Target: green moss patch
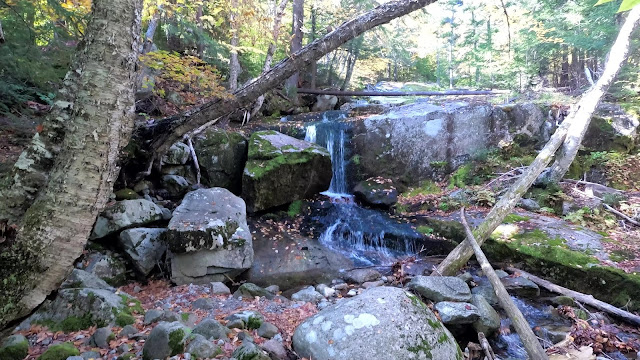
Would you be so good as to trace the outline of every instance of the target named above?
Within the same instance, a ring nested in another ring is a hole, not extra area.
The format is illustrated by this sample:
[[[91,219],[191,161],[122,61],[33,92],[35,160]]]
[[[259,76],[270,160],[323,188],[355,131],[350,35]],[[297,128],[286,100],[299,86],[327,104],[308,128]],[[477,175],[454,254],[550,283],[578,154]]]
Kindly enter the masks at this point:
[[[409,189],[403,196],[408,197],[413,197],[419,195],[439,194],[442,191],[438,185],[432,181],[427,180],[421,182],[419,186],[414,188]]]
[[[58,344],[50,346],[43,354],[38,357],[38,360],[65,360],[71,356],[78,356],[80,353],[78,349],[70,342],[65,342],[67,343]]]
[[[7,360],[21,360],[25,358],[28,354],[29,346],[28,341],[22,337],[19,337],[24,341],[10,341],[4,344],[2,348],[0,348],[0,359]]]
[[[291,203],[287,211],[287,215],[290,217],[295,217],[300,214],[301,215],[303,202],[300,200],[296,200]]]
[[[520,222],[528,221],[531,218],[524,216],[523,216],[516,214],[512,214],[514,213],[507,215],[503,221],[503,223],[508,224],[510,224]]]
[[[184,340],[186,335],[183,329],[178,329],[173,331],[169,335],[169,347],[171,350],[171,356],[174,356],[183,352],[184,352]]]

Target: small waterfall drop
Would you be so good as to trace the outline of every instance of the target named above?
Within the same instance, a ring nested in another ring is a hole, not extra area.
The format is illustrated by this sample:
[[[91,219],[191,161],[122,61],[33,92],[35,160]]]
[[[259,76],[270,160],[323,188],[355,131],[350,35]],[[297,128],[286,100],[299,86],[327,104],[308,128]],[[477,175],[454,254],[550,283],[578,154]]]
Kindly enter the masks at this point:
[[[345,147],[345,129],[338,129],[337,132],[332,131],[328,133],[327,143],[326,147],[331,155],[332,165],[332,170],[333,174],[329,189],[326,193],[327,196],[349,197],[347,186],[346,170]]]

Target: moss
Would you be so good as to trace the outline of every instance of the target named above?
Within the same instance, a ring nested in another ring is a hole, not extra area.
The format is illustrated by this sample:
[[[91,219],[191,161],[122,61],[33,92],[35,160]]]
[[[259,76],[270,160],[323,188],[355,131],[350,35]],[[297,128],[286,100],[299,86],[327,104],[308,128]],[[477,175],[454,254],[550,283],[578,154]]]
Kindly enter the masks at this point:
[[[459,222],[455,221],[440,220],[438,219],[428,218],[424,220],[426,221],[426,226],[433,228],[434,232],[435,233],[446,238],[459,242],[466,238],[464,227]]]
[[[138,199],[140,198],[138,194],[134,191],[132,189],[124,188],[126,189],[122,189],[115,192],[116,200],[133,200]]]
[[[131,360],[135,358],[135,354],[129,353],[125,353],[127,354],[123,354],[118,357],[117,360]]]
[[[135,323],[135,319],[132,315],[122,312],[118,314],[115,320],[116,325],[123,327],[127,325],[133,324]]]
[[[518,222],[528,221],[530,218],[531,217],[522,216],[515,214],[512,213],[512,214],[507,215],[503,221],[503,223],[510,224]]]
[[[432,227],[421,225],[416,228],[416,230],[420,233],[424,235],[429,235],[433,234],[434,230]]]
[[[262,319],[258,317],[254,316],[250,316],[248,319],[246,326],[247,326],[247,329],[251,330],[260,328],[260,327],[262,324]]]
[[[398,203],[395,206],[395,211],[398,213],[404,213],[408,212],[409,208],[410,207],[406,204]]]
[[[438,344],[441,344],[449,340],[449,336],[445,333],[443,332],[439,337],[437,341]]]
[[[105,324],[97,324],[92,318],[90,314],[85,315],[80,317],[71,316],[67,318],[60,322],[59,326],[61,331],[67,332],[71,332],[86,329],[95,325],[100,326]]]
[[[169,347],[171,350],[170,356],[174,356],[183,352],[184,350],[184,339],[186,334],[183,329],[178,329],[173,331],[169,335]]]
[[[312,160],[317,154],[317,149],[313,148],[308,148],[301,151],[286,153],[287,154],[279,153],[275,157],[261,158],[253,158],[250,156],[245,168],[248,173],[255,179],[259,179],[267,173],[279,168],[284,165],[292,165],[306,163]]]
[[[262,136],[269,135],[276,135],[278,132],[271,130],[262,131],[255,132],[250,136],[249,142],[248,159],[261,159],[265,160],[270,159],[283,153],[279,149],[272,145],[270,141],[263,138]]]
[[[0,359],[7,360],[22,360],[28,355],[29,345],[27,340],[19,342],[10,344],[4,347],[0,348]]]
[[[38,357],[38,360],[65,360],[71,356],[78,356],[80,353],[78,349],[71,342],[62,343],[50,346],[43,354]]]
[[[301,213],[302,209],[303,202],[301,200],[297,200],[292,202],[289,206],[287,213],[289,217],[295,217]]]
[[[424,354],[424,355],[427,359],[431,359],[432,357],[430,344],[425,340],[422,341],[422,342],[415,346],[411,346],[407,348],[407,350],[413,353],[418,354]]]
[[[357,154],[351,158],[351,162],[356,165],[360,165],[361,163],[361,156]]]
[[[635,255],[632,251],[624,250],[614,250],[609,253],[609,259],[615,262],[620,262],[622,261],[635,259]]]
[[[434,182],[428,180],[421,182],[419,186],[415,188],[412,188],[403,195],[407,197],[413,197],[418,195],[439,194],[442,190]]]
[[[464,188],[468,184],[471,179],[472,172],[473,168],[472,164],[468,163],[470,164],[465,164],[458,168],[451,176],[449,180],[449,187],[452,188],[456,187],[460,188]]]

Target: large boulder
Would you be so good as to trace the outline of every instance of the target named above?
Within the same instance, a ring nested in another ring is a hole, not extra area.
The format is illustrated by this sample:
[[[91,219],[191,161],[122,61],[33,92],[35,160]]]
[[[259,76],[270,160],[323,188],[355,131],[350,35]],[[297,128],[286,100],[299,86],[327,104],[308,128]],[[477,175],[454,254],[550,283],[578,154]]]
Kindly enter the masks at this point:
[[[637,117],[626,112],[620,105],[604,103],[599,105],[593,117],[581,145],[587,150],[592,151],[613,151],[629,152],[635,148],[638,137],[638,129],[640,123]]]
[[[296,139],[275,131],[259,131],[252,134],[249,143],[248,160],[245,167],[242,179],[242,196],[247,203],[247,211],[255,212],[290,203],[296,200],[303,199],[328,189],[330,184],[332,175],[330,154],[322,147],[305,141]]]
[[[125,253],[135,267],[142,275],[147,276],[161,260],[166,250],[166,243],[159,238],[167,230],[160,228],[136,228],[122,231],[119,236],[119,242]]]
[[[106,290],[115,291],[115,288],[114,288],[98,277],[96,275],[83,270],[74,268],[69,276],[65,280],[60,287],[64,289],[67,288],[87,288],[102,289]]]
[[[143,226],[163,219],[168,210],[161,207],[148,200],[140,199],[135,200],[127,200],[119,201],[108,207],[99,215],[90,238],[95,239],[101,238],[124,229],[139,226]]]
[[[187,194],[180,205],[175,211],[166,231],[163,236],[172,254],[171,264],[172,274],[172,281],[178,284],[186,284],[190,283],[207,284],[214,281],[224,281],[237,275],[250,267],[253,262],[253,252],[252,237],[247,225],[245,204],[242,199],[232,194],[229,190],[220,188],[194,190]]]
[[[239,133],[213,127],[195,137],[194,140],[194,148],[198,158],[198,162],[203,175],[202,182],[205,185],[211,187],[222,187],[231,191],[236,194],[240,194],[241,186],[242,172],[244,168],[247,156],[247,140]]]
[[[328,307],[305,321],[295,331],[293,337],[293,345],[298,356],[320,360],[337,359],[376,359],[380,360],[411,359],[436,359],[441,360],[462,359],[462,354],[452,335],[426,306],[416,297],[399,288],[389,287],[378,287],[367,290],[362,294]]]

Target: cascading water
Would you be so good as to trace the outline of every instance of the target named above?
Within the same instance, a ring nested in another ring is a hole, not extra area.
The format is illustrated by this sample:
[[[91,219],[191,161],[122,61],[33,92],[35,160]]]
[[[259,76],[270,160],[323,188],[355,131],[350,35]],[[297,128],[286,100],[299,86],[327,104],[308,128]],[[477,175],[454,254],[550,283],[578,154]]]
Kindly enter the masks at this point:
[[[353,195],[349,193],[347,171],[350,152],[347,146],[350,142],[349,135],[349,123],[341,120],[346,119],[345,113],[328,112],[323,115],[322,120],[306,126],[305,140],[316,143],[326,148],[331,156],[333,174],[329,190],[322,193],[331,199],[331,207],[326,215],[319,221],[326,227],[320,237],[320,241],[325,245],[348,254],[356,263],[370,265],[392,263],[395,257],[418,253],[417,243],[421,240],[421,235],[416,232],[409,225],[399,223],[391,219],[383,212],[362,208],[353,201]]]

